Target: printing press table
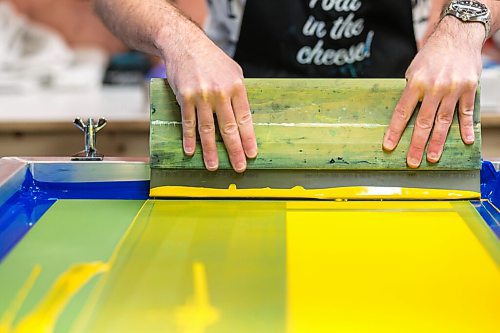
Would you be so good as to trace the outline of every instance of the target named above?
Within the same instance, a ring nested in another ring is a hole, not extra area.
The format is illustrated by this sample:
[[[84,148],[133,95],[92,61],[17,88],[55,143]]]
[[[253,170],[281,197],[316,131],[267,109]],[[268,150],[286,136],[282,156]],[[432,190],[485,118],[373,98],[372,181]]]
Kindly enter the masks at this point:
[[[308,332],[313,331],[380,332],[497,332],[500,324],[497,310],[500,302],[500,212],[489,200],[469,202],[387,201],[348,202],[300,201],[264,201],[148,200],[147,166],[146,162],[114,161],[87,164],[56,160],[50,161],[12,159],[1,159],[3,201],[7,189],[14,195],[0,206],[0,296],[0,332],[204,332]],[[486,163],[483,172],[488,174],[490,184],[483,184],[484,196],[499,198],[500,173],[493,178],[491,165]],[[28,328],[15,331],[13,323]],[[6,164],[12,172],[5,176]]]

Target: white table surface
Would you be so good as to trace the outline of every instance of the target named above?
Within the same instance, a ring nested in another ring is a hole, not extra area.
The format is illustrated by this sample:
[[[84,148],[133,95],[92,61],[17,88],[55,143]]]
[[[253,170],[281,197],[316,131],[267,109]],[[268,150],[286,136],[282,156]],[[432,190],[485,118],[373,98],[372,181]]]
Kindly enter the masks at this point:
[[[103,117],[107,119],[110,125],[116,124],[129,126],[135,124],[149,123],[149,110],[146,86],[128,86],[118,87],[106,86],[100,90],[80,91],[38,91],[27,94],[0,94],[0,128],[15,128],[36,129],[38,125],[42,131],[48,125],[55,127],[68,124],[72,127],[72,122],[76,117],[87,118],[96,118]]]

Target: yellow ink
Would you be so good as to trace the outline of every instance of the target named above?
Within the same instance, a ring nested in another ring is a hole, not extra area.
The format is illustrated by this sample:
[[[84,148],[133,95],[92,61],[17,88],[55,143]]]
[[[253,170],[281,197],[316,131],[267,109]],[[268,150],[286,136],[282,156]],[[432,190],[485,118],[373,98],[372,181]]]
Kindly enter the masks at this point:
[[[194,294],[192,299],[188,300],[187,304],[178,309],[175,314],[176,318],[176,322],[180,332],[187,333],[204,333],[207,327],[216,323],[219,319],[219,313],[216,308],[215,308],[210,305],[205,267],[202,263],[197,262],[193,264],[193,280]]]
[[[107,264],[100,262],[79,264],[73,266],[67,271],[62,274],[52,286],[45,296],[31,312],[19,322],[16,328],[5,331],[15,333],[48,333],[53,332],[57,320],[67,304],[71,299],[90,279],[96,275],[106,271],[109,268]],[[24,287],[30,286],[31,280],[35,278],[33,272]],[[23,290],[20,294],[28,292]]]
[[[284,290],[271,284],[274,280],[280,286],[284,275],[284,253],[279,254],[279,263],[270,252],[284,248],[284,219],[277,223],[275,209],[284,209],[284,203],[261,203],[245,202],[239,203],[223,201],[214,202],[192,201],[149,200],[139,214],[131,231],[120,248],[110,271],[98,282],[104,284],[95,301],[88,300],[89,315],[82,313],[77,320],[81,327],[75,326],[74,333],[143,332],[195,332],[213,322],[205,331],[241,332],[239,323],[246,323],[246,332],[261,332],[284,325],[279,314],[284,313]],[[260,309],[261,294],[273,299],[266,300],[269,309],[278,309],[278,315],[267,317],[265,322],[253,320],[255,313],[251,309]],[[265,286],[255,289],[255,279]],[[259,226],[257,230],[248,234],[247,229]],[[193,321],[187,322],[189,316],[199,317]],[[247,265],[242,270],[240,263],[248,261]],[[259,271],[252,275],[250,267]],[[248,222],[248,216],[253,216],[252,222]],[[197,261],[204,264],[193,266]]]
[[[467,200],[480,198],[480,193],[468,191],[432,189],[389,187],[345,187],[321,189],[305,189],[299,186],[288,189],[263,188],[259,189],[239,189],[233,184],[227,189],[204,188],[198,187],[166,186],[154,188],[150,190],[150,197],[174,197],[197,198],[271,198],[278,199],[282,198],[299,199],[322,199],[327,200],[338,199],[349,200],[353,199],[364,200],[375,200],[380,199],[395,200]]]
[[[109,278],[109,272],[97,283],[84,307],[75,322],[70,332],[77,333],[86,332],[92,313],[95,309],[100,295]],[[115,265],[121,251],[130,235],[135,229],[138,220],[146,210],[151,209],[153,203],[149,200],[146,200],[143,204],[120,240],[114,249],[107,265],[107,270],[110,271]]]
[[[287,255],[287,332],[294,332],[476,332],[499,332],[500,318],[498,311],[500,307],[500,270],[494,259],[469,227],[468,223],[484,223],[468,202],[446,203],[448,207],[433,202],[407,203],[402,202],[399,211],[393,203],[381,202],[324,202],[289,204],[286,233]],[[471,214],[463,214],[464,209]]]
[[[388,201],[343,201],[339,202],[335,201],[310,201],[287,201],[286,206],[287,210],[331,210],[336,211],[340,210],[353,211],[366,211],[371,210],[378,211],[383,210],[387,211],[391,210],[402,211],[429,211],[438,210],[436,211],[450,210],[454,209],[452,201]]]
[[[251,332],[336,332],[496,332],[500,323],[497,315],[500,299],[500,286],[491,281],[499,281],[499,266],[495,261],[495,241],[489,250],[470,224],[491,233],[471,204],[465,201],[342,201],[265,201],[149,200],[139,214],[117,254],[110,272],[100,282],[106,281],[95,301],[89,303],[93,312],[83,319],[88,324],[81,332],[133,332],[137,331],[199,333],[204,331]],[[267,312],[255,310],[265,308],[274,302]],[[207,284],[204,264],[210,275]]]
[[[10,306],[6,311],[4,315],[0,321],[0,333],[7,333],[11,332],[14,320],[25,300],[39,276],[41,271],[41,266],[37,265],[33,267],[33,268],[28,278],[23,285]]]

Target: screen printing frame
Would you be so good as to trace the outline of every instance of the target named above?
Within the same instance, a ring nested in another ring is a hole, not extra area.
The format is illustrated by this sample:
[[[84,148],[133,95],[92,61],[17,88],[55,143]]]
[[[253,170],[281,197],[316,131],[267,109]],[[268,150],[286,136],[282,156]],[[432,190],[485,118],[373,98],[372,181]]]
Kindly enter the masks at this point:
[[[107,158],[103,161],[72,161],[68,157],[40,158],[6,157],[0,159],[0,262],[29,231],[57,200],[61,199],[148,200],[150,170],[147,158]]]
[[[145,158],[107,158],[103,161],[91,161],[87,162],[73,161],[69,158],[29,158],[7,157],[0,159],[0,245],[6,242],[4,231],[5,224],[14,219],[22,219],[25,226],[10,240],[11,244],[4,250],[0,249],[0,262],[51,206],[59,199],[103,199],[148,200],[150,173],[149,161]],[[495,181],[493,185],[485,183],[481,184],[482,195],[484,200],[472,202],[485,221],[500,239],[500,216],[499,209],[492,204],[493,197],[499,197],[500,173],[500,160],[492,162],[483,162],[482,181]],[[494,173],[495,180],[484,176],[487,172]],[[12,206],[12,202],[21,200],[21,205],[16,207]]]
[[[26,175],[28,171],[37,185],[50,184],[58,184],[112,182],[149,182],[150,176],[149,162],[147,158],[107,158],[103,161],[73,161],[67,157],[55,157],[51,158],[41,157],[5,157],[0,159],[0,207],[11,197],[22,188],[23,184],[26,180]],[[147,198],[147,192],[142,192],[138,195],[142,198]]]

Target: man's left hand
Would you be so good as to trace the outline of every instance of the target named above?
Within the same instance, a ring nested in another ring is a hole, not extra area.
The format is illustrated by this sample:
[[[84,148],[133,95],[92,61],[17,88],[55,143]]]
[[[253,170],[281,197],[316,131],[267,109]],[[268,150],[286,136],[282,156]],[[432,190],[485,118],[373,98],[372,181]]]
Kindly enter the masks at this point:
[[[469,145],[474,143],[473,114],[474,110],[475,96],[482,68],[481,57],[481,50],[485,34],[485,30],[481,23],[464,23],[453,17],[445,17],[440,23],[433,34],[414,59],[406,72],[407,85],[395,109],[388,129],[384,137],[383,148],[388,151],[392,151],[396,148],[405,129],[419,101],[422,102],[414,127],[411,141],[407,155],[407,165],[412,168],[420,167],[428,140],[427,160],[432,163],[436,163],[440,160],[457,104],[458,108],[461,136],[464,143]]]

